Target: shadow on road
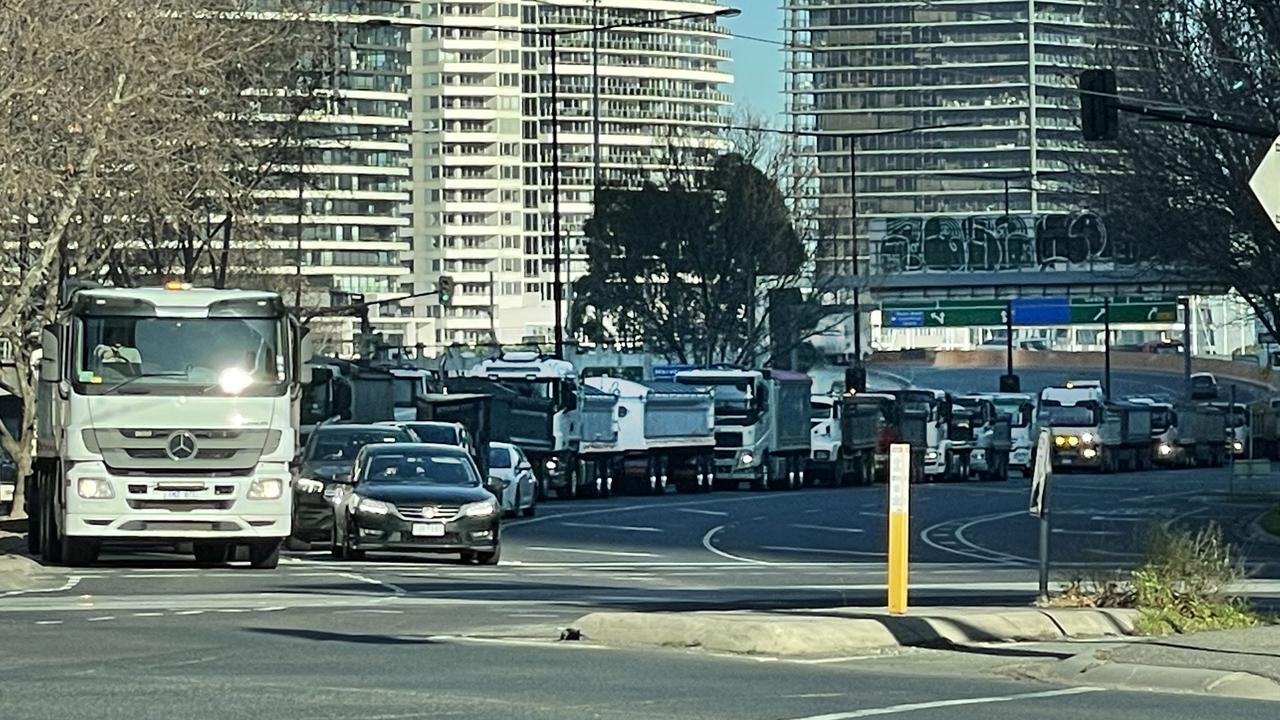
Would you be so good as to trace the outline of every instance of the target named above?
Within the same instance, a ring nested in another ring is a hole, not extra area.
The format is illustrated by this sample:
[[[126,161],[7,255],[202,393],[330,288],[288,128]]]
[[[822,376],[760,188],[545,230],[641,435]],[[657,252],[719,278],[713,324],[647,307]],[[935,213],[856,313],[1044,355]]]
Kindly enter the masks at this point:
[[[421,638],[373,634],[351,634],[309,629],[273,628],[246,628],[247,632],[266,635],[324,642],[334,642],[377,645],[418,645],[439,644],[434,641],[426,638]]]

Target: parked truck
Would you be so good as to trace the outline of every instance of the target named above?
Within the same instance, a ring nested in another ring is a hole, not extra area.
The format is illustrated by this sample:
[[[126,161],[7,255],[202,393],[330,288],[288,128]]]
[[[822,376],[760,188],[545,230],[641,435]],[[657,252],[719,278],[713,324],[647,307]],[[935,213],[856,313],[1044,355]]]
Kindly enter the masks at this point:
[[[954,413],[952,396],[945,391],[930,389],[909,389],[889,391],[897,399],[902,417],[900,426],[903,440],[915,447],[924,448],[919,463],[921,470],[919,478],[925,480],[967,479],[970,473],[971,456],[975,439],[967,415]]]
[[[654,494],[664,494],[669,484],[674,484],[680,492],[708,492],[712,489],[714,473],[715,428],[714,403],[711,392],[694,387],[665,382],[640,382],[605,376],[584,379],[584,390],[595,390],[615,398],[616,411],[613,422],[598,433],[585,434],[579,449],[582,457],[600,457],[608,466],[610,475],[620,480],[627,491]]]
[[[713,368],[678,372],[675,379],[678,384],[710,390],[714,398],[716,487],[735,488],[745,480],[755,489],[778,487],[797,489],[804,484],[805,470],[811,447],[810,403],[812,382],[808,375],[789,371]]]
[[[38,373],[36,457],[26,496],[30,547],[48,563],[92,564],[103,543],[158,544],[191,543],[199,561],[227,561],[236,546],[246,546],[252,567],[275,568],[283,540],[291,533],[291,467],[299,432],[297,392],[308,380],[306,336],[275,293],[204,289],[173,283],[161,288],[129,289],[71,288],[52,323],[44,328]]]
[[[828,482],[839,485],[870,484],[875,478],[877,450],[883,418],[880,404],[874,400],[862,401],[856,393],[844,393],[836,395],[813,395],[811,399],[811,450],[807,478],[812,482]]]
[[[1008,416],[1010,429],[1010,444],[1009,465],[1012,470],[1019,472],[1026,478],[1032,474],[1033,464],[1032,449],[1036,435],[1033,426],[1036,407],[1036,398],[1030,394],[1016,393],[983,393],[982,396],[990,399],[994,404],[999,414]]]
[[[1150,398],[1130,398],[1130,402],[1146,405],[1151,408],[1151,459],[1153,464],[1171,467],[1196,467],[1219,466],[1225,462],[1227,455],[1227,433],[1225,413],[1221,409],[1205,404],[1179,404],[1160,402]]]
[[[1151,422],[1151,407],[1139,404],[1108,401],[1099,382],[1078,382],[1042,389],[1039,400],[1037,422],[1040,427],[1049,429],[1052,435],[1052,466],[1056,469],[1083,467],[1096,469],[1103,472],[1143,470],[1150,466]]]
[[[968,415],[974,438],[973,449],[970,460],[970,476],[986,481],[1004,481],[1008,479],[1012,442],[1010,417],[998,411],[994,401],[987,397],[972,395],[954,397],[956,414],[964,413]]]

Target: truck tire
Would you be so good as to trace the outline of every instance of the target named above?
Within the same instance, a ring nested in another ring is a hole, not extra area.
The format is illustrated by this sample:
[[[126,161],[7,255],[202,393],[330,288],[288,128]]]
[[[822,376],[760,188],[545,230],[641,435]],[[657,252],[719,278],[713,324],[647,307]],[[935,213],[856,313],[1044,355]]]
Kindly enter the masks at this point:
[[[771,467],[772,464],[769,455],[765,454],[758,465],[750,482],[750,488],[754,491],[762,491],[770,489],[772,484]]]
[[[40,497],[41,527],[41,559],[44,564],[58,564],[62,561],[61,553],[62,547],[56,517],[56,509],[54,501],[50,494],[53,484],[48,478],[42,478],[42,491]]]
[[[98,544],[92,539],[63,535],[61,539],[61,559],[63,564],[72,567],[83,567],[91,565],[98,559]]]
[[[257,541],[249,544],[249,562],[251,567],[255,569],[276,569],[279,562],[282,539],[275,539],[266,541]]]
[[[28,515],[27,546],[29,555],[36,556],[40,553],[42,532],[41,515],[38,491],[34,482],[28,482],[28,497],[25,508]]]

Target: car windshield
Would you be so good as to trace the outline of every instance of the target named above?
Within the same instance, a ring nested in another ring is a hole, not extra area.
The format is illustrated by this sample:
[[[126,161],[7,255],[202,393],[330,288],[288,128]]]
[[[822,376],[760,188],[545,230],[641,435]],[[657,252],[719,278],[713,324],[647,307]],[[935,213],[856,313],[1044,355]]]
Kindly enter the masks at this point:
[[[321,463],[353,460],[360,449],[367,445],[385,443],[410,442],[414,441],[407,431],[397,428],[391,427],[384,430],[333,430],[320,432],[316,437],[307,461],[311,463]]]
[[[498,447],[491,447],[489,454],[489,464],[490,468],[495,468],[504,469],[512,467],[512,463],[510,453],[506,448]]]
[[[423,423],[407,425],[413,434],[417,437],[419,442],[432,444],[459,445],[458,434],[453,426]]]
[[[407,452],[405,453],[378,453],[368,459],[360,481],[361,485],[434,485],[472,487],[480,485],[480,479],[469,458],[459,454],[433,454],[421,452]]]
[[[287,379],[282,320],[266,318],[167,318],[123,316],[86,317],[80,321],[79,349],[74,380],[89,394],[152,393],[232,392],[248,395],[279,394]],[[235,376],[235,384],[227,382],[229,372]]]

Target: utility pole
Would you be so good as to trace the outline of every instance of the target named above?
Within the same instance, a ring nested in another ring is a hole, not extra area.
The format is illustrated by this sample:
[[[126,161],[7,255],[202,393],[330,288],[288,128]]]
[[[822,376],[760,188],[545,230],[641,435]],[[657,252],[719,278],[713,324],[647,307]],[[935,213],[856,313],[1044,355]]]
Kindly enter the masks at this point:
[[[1036,33],[1037,27],[1037,0],[1027,0],[1028,83],[1029,158],[1030,172],[1033,179],[1030,189],[1030,211],[1033,218],[1038,215],[1038,195],[1034,180],[1038,167],[1038,86],[1037,82],[1038,70]]]
[[[551,100],[552,169],[553,261],[553,285],[555,358],[564,359],[564,327],[563,304],[564,290],[561,271],[562,259],[562,237],[561,232],[560,189],[559,105],[557,56],[558,52],[557,32],[549,33]]]
[[[1112,397],[1111,360],[1111,335],[1110,312],[1110,301],[1108,296],[1104,301],[1104,388],[1105,396],[1109,401]]]
[[[857,136],[849,133],[847,140],[849,147],[850,213],[852,244],[852,259],[851,269],[854,282],[853,295],[854,357],[853,367],[858,368],[857,377],[866,378],[861,370],[863,366],[861,291],[855,284],[859,281],[860,271],[858,229],[857,184]],[[852,388],[859,392],[865,391],[865,387]]]
[[[1184,391],[1189,400],[1191,396],[1192,352],[1193,339],[1192,330],[1192,304],[1190,296],[1183,298],[1178,302],[1183,306],[1183,342],[1184,364]]]

